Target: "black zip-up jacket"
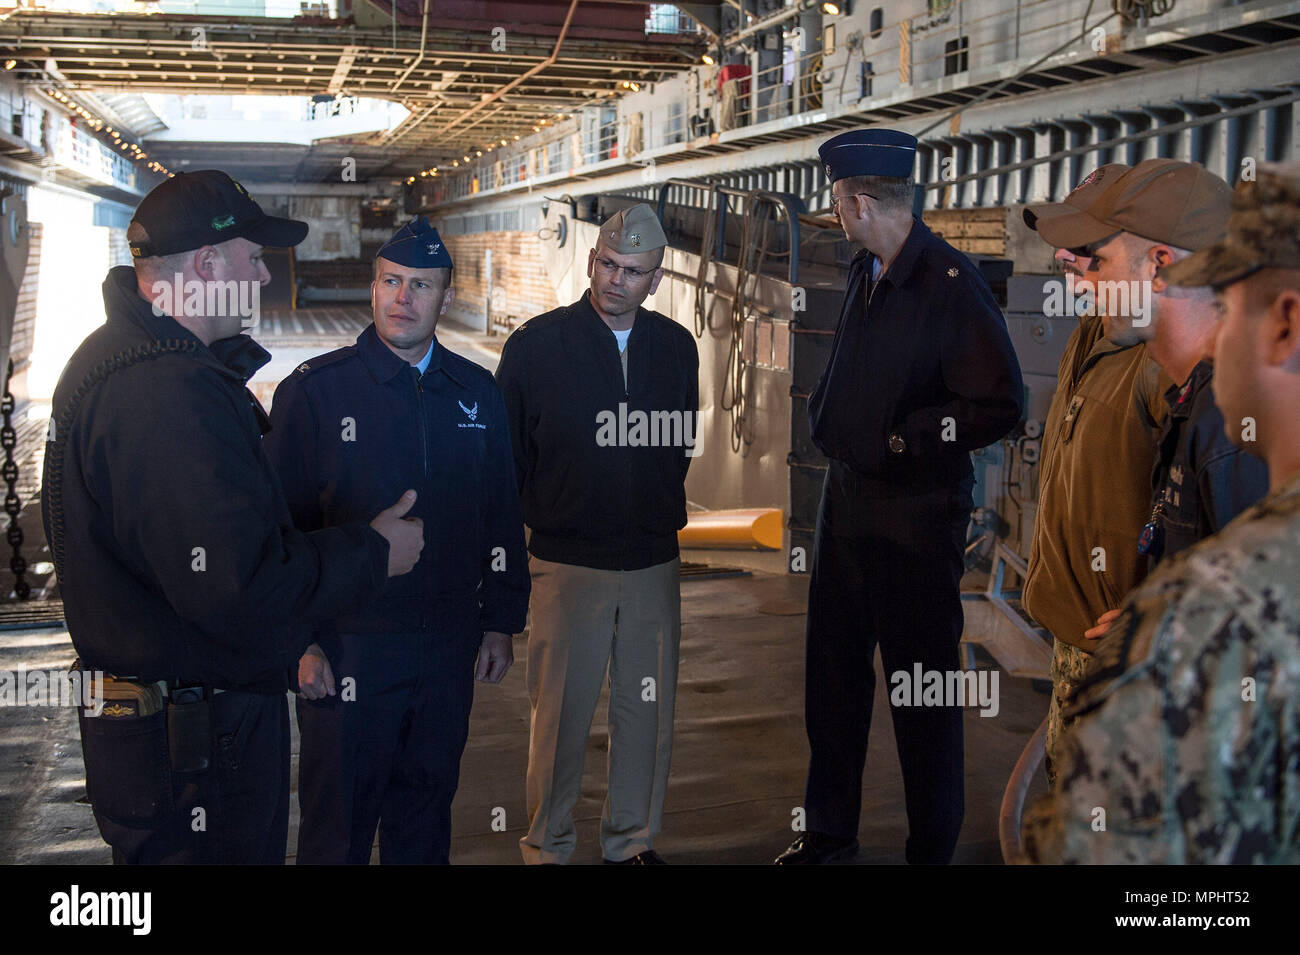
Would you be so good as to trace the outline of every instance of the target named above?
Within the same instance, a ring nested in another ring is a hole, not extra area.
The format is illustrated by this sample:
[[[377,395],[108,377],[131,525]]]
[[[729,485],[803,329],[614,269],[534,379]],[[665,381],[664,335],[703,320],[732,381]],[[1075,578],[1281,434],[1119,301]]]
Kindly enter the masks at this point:
[[[842,310],[827,366],[808,403],[813,442],[828,456],[844,463],[869,480],[863,485],[886,497],[970,481],[974,472],[968,453],[1000,440],[1023,416],[1025,398],[1021,372],[1003,316],[984,278],[970,261],[914,217],[912,228],[890,267],[877,282],[871,280],[874,256],[863,248],[851,262]],[[889,438],[896,431],[906,442],[901,454],[890,451]]]
[[[417,490],[417,500],[406,516],[423,520],[425,547],[411,572],[391,579],[378,599],[334,622],[339,633],[435,631],[444,625],[513,634],[524,630],[530,586],[523,529],[504,406],[498,389],[489,371],[435,343],[424,375],[384,344],[371,323],[351,345],[306,362],[280,384],[273,399],[267,452],[281,479],[296,527],[306,530],[346,524],[393,505],[408,487]]]
[[[310,622],[335,616],[373,598],[387,581],[388,542],[365,522],[305,535],[294,529],[280,485],[261,446],[267,418],[245,383],[271,356],[246,335],[220,340],[207,347],[169,315],[157,316],[138,292],[133,267],[112,268],[103,286],[107,321],[80,345],[64,370],[53,399],[54,430],[46,450],[43,521],[54,554],[71,638],[86,667],[125,677],[203,682],[218,688],[277,693],[288,688],[288,672],[311,640]]]
[[[684,482],[697,435],[698,353],[692,333],[660,313],[639,308],[628,340],[626,388],[616,337],[583,295],[582,300],[531,319],[514,332],[505,344],[497,374],[509,418],[524,519],[531,530],[529,550],[540,559],[606,570],[639,570],[678,556],[677,532],[686,522]]]
[[[1162,531],[1149,554],[1153,565],[1222,530],[1225,525],[1269,493],[1268,463],[1236,447],[1226,436],[1224,417],[1213,400],[1213,364],[1203,361],[1197,364],[1185,383],[1168,388],[1165,395],[1170,410],[1163,427],[1153,474],[1153,509],[1159,508],[1158,523]]]

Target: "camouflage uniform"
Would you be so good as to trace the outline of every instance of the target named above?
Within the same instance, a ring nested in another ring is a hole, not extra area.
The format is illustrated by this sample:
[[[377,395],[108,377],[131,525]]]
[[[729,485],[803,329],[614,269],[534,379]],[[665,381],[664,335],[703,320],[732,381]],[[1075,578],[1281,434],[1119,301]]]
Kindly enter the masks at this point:
[[[1025,820],[1026,851],[1034,861],[1060,863],[1300,863],[1300,593],[1300,476],[1233,521],[1219,534],[1178,555],[1132,594],[1120,619],[1106,636],[1067,716],[1075,721],[1061,744],[1060,786],[1032,808]],[[1105,810],[1104,831],[1093,830],[1097,807]]]
[[[1092,658],[1091,653],[1060,640],[1054,639],[1050,672],[1052,684],[1052,694],[1049,702],[1048,719],[1045,742],[1045,766],[1049,782],[1054,786],[1057,776],[1058,750],[1060,737],[1067,727],[1067,721],[1063,716],[1070,698],[1075,694]]]

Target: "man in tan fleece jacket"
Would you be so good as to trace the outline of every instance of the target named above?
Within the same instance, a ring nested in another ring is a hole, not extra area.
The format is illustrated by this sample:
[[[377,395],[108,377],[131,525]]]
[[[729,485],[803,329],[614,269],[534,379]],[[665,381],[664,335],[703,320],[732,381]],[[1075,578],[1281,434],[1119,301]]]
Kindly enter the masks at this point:
[[[1104,613],[1117,607],[1146,571],[1135,544],[1150,510],[1152,470],[1160,428],[1168,410],[1162,393],[1173,384],[1130,333],[1133,325],[1151,321],[1151,283],[1133,279],[1142,269],[1128,254],[1151,244],[1129,240],[1135,236],[1195,252],[1220,238],[1224,220],[1220,208],[1224,183],[1197,164],[1159,159],[1131,168],[1118,163],[1100,167],[1061,203],[1027,207],[1024,220],[1057,250],[1070,283],[1093,298],[1066,347],[1058,372],[1058,383],[1045,426],[1039,477],[1039,503],[1023,596],[1026,610],[1055,636],[1047,737],[1047,770],[1053,777],[1056,742],[1062,729],[1061,704],[1083,673],[1092,644],[1086,635]]]

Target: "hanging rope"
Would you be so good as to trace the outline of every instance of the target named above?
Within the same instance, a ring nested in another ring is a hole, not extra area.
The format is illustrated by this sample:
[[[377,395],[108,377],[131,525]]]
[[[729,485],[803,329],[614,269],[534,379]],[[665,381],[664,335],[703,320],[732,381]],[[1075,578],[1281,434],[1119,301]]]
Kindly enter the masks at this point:
[[[755,307],[750,302],[751,291],[757,286],[768,251],[769,224],[773,221],[773,203],[748,197],[754,208],[746,208],[742,217],[742,230],[737,267],[737,277],[731,312],[731,339],[729,347],[727,372],[721,398],[721,407],[731,414],[731,445],[733,452],[740,452],[743,446],[753,442],[748,419],[749,404],[748,385],[749,376],[744,354],[744,328]]]
[[[726,201],[725,196],[710,191],[699,256],[699,264],[694,292],[695,300],[695,334],[697,339],[702,339],[709,326],[710,308],[708,303],[707,286],[709,266],[712,262],[716,243],[716,233],[718,213],[714,201],[715,194],[720,201]]]

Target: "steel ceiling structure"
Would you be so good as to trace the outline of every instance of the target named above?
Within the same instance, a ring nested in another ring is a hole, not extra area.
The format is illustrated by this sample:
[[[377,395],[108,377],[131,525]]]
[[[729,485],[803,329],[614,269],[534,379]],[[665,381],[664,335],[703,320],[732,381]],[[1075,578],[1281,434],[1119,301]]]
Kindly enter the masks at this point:
[[[412,114],[390,133],[316,141],[312,146],[148,141],[148,130],[137,130],[152,156],[174,170],[194,159],[254,178],[320,182],[339,175],[339,156],[356,158],[358,178],[402,177],[518,134],[531,133],[534,126],[615,94],[624,82],[651,83],[697,63],[706,35],[645,34],[645,3],[544,0],[532,3],[503,3],[462,0],[396,0],[395,8],[382,0],[362,0],[356,12],[389,25],[362,26],[355,15],[346,19],[94,14],[16,10],[0,23],[0,56],[16,60],[16,75],[43,88],[54,88],[75,100],[117,93],[309,95],[335,94],[400,101]]]

